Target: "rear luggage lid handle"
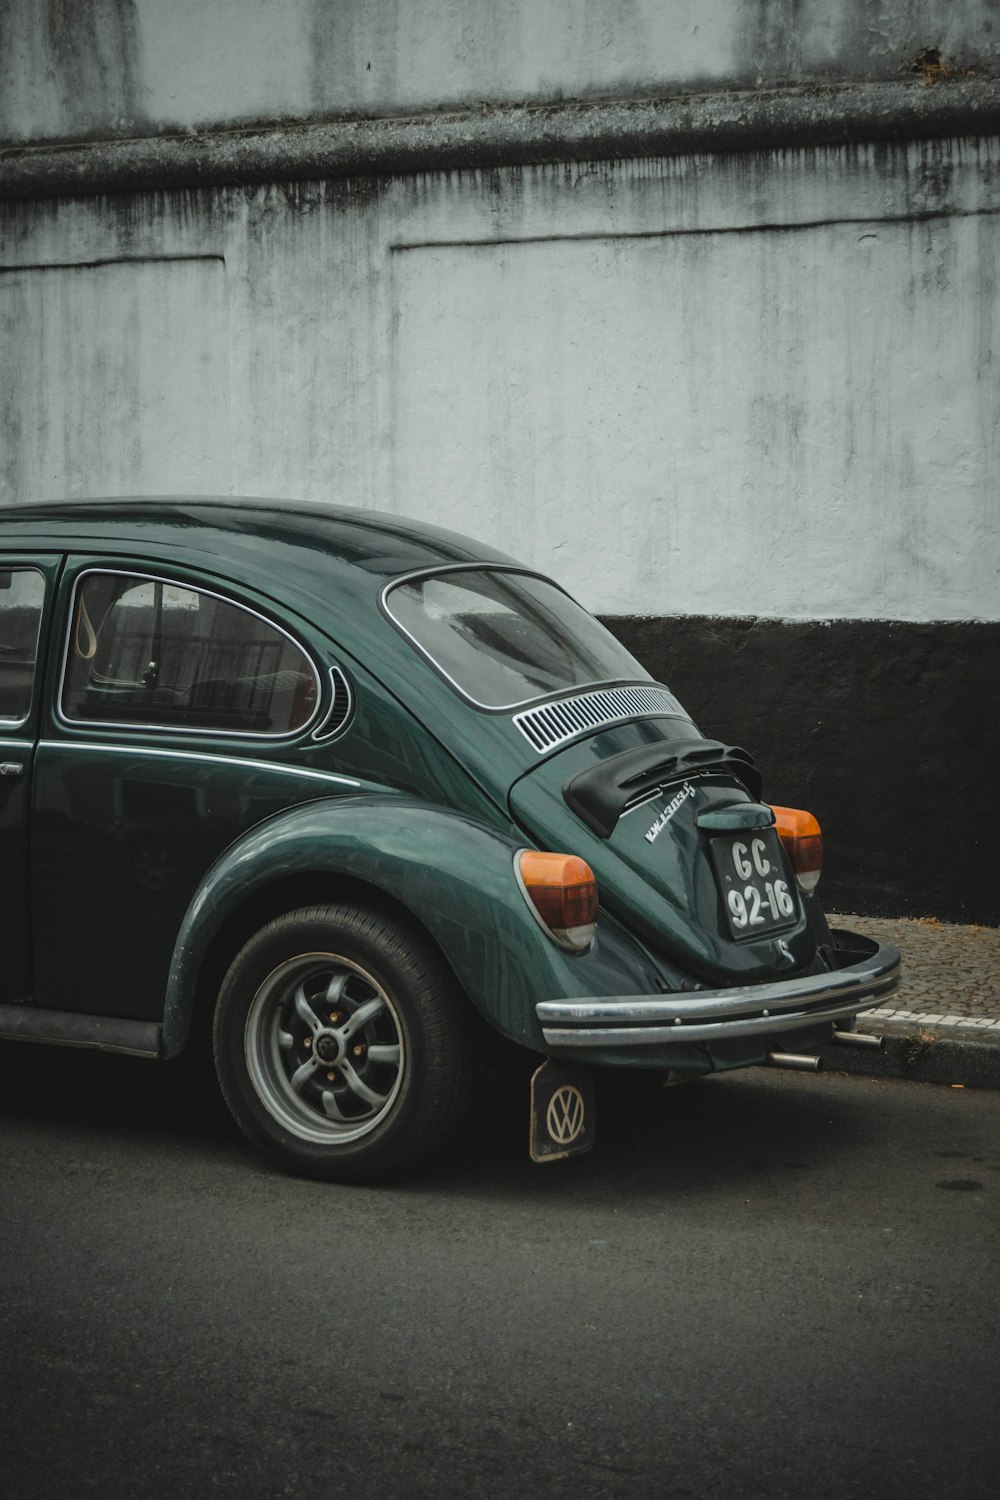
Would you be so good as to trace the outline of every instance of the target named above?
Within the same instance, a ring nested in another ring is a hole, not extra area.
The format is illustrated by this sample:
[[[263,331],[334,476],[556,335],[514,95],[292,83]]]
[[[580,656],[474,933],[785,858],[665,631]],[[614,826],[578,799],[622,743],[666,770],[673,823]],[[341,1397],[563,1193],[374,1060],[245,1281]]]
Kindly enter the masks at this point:
[[[698,827],[712,832],[736,832],[771,827],[775,822],[774,812],[768,805],[757,803],[735,803],[729,806],[704,809],[696,815],[696,823]]]

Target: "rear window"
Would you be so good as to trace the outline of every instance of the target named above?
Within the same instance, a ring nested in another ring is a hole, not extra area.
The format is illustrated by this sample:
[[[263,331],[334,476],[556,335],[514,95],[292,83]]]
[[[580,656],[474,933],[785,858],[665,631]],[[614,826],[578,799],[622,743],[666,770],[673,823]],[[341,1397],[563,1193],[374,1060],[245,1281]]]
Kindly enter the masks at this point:
[[[456,689],[479,707],[493,709],[511,708],[551,693],[607,681],[650,681],[649,674],[599,622],[553,583],[534,575],[512,572],[462,569],[410,579],[389,588],[384,601],[390,618]]]

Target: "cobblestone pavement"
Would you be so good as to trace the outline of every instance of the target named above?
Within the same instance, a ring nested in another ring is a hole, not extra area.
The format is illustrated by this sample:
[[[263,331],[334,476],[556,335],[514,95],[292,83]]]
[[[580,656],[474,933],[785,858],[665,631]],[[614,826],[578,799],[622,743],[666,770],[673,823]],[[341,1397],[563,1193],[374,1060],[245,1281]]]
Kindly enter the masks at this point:
[[[943,1039],[948,1036],[1000,1045],[1000,928],[947,924],[933,918],[888,919],[841,914],[829,916],[830,923],[894,944],[902,953],[903,976],[899,988],[884,1005],[860,1014],[859,1022],[871,1029],[893,1032],[931,1031]]]

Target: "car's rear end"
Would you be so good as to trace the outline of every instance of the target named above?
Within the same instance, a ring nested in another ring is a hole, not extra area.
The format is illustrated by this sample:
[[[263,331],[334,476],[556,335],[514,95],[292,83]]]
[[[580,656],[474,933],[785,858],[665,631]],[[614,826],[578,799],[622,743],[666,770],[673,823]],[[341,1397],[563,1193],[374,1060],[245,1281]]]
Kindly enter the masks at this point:
[[[556,586],[522,569],[457,565],[401,579],[384,592],[384,610],[446,685],[456,719],[471,713],[480,727],[469,768],[505,802],[526,843],[522,886],[555,940],[565,946],[569,930],[581,956],[598,937],[597,907],[646,952],[659,978],[649,992],[542,996],[534,1004],[546,1049],[553,1058],[704,1071],[791,1058],[852,1027],[855,1015],[897,984],[899,957],[891,947],[829,929],[815,895],[822,859],[821,831],[809,814],[763,802],[760,774],[747,751],[703,737],[667,688],[653,682],[612,636]],[[542,872],[536,851],[569,856],[565,876]],[[559,879],[564,879],[565,913],[560,917]]]
[[[821,859],[821,834],[810,815],[761,802],[759,774],[744,751],[702,738],[668,720],[642,725],[643,743],[621,746],[637,737],[637,724],[606,730],[553,755],[513,786],[510,802],[520,825],[543,845],[567,839],[566,813],[578,823],[571,836],[574,848],[593,870],[601,901],[672,972],[667,994],[544,1000],[536,1006],[546,1043],[554,1055],[655,1064],[660,1047],[698,1046],[698,1071],[801,1056],[801,1049],[819,1045],[897,983],[898,955],[889,947],[829,929],[814,893]]]

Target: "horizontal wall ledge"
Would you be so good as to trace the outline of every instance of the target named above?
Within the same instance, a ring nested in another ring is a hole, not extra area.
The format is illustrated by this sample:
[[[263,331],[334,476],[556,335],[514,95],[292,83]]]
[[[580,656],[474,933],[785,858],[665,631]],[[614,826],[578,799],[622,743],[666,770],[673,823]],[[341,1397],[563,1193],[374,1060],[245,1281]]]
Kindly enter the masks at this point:
[[[272,122],[249,128],[55,145],[10,146],[0,152],[0,199],[27,199],[358,176],[378,176],[575,161],[683,155],[704,152],[735,152],[990,135],[1000,131],[1000,79],[946,78],[928,86],[916,78],[892,83],[851,84],[678,96],[666,99],[503,106],[402,118],[353,119],[299,124]]]

